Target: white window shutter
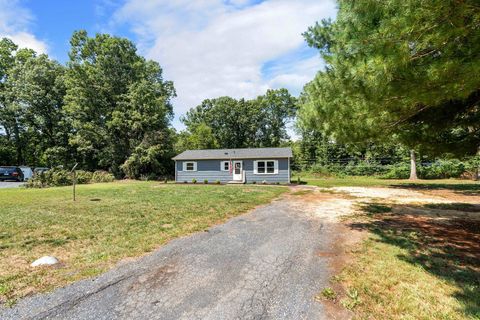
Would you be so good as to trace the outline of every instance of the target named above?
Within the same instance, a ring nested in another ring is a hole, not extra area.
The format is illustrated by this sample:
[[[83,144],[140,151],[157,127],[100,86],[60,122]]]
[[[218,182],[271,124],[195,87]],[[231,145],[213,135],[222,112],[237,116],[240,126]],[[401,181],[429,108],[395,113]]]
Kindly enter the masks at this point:
[[[225,169],[225,164],[229,164],[229,161],[221,161],[220,163],[221,169],[220,167],[221,171],[229,171],[229,166],[228,169]]]
[[[193,170],[193,171],[197,171],[197,162],[193,162],[194,169]]]
[[[258,174],[258,161],[254,161],[254,174]]]
[[[278,174],[278,168],[279,170],[278,165],[278,160],[274,160],[274,174]]]
[[[186,171],[186,163],[184,160],[182,163],[182,171]]]

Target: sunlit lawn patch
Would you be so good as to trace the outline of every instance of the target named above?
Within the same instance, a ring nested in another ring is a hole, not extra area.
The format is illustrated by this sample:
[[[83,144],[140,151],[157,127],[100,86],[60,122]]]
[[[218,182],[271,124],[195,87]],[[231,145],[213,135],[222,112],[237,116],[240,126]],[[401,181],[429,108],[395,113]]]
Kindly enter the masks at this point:
[[[77,202],[71,200],[71,187],[41,189],[0,189],[0,222],[0,302],[8,302],[30,293],[48,290],[85,277],[96,275],[106,270],[121,259],[137,256],[155,249],[170,239],[205,229],[212,225],[244,212],[260,204],[266,203],[288,189],[284,187],[260,186],[179,185],[129,181],[104,184],[97,184],[77,186]],[[46,268],[34,269],[29,266],[31,262],[44,255],[53,255],[60,259],[62,265],[58,268]]]

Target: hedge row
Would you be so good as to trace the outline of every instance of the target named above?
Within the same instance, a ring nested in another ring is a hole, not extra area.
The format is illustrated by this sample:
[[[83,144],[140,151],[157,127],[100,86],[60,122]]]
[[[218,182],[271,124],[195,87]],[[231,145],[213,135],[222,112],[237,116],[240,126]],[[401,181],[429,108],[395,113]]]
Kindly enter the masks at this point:
[[[339,177],[346,176],[375,176],[387,179],[407,179],[410,175],[410,163],[400,163],[392,165],[381,165],[377,163],[362,162],[357,164],[348,164],[344,165],[336,164],[320,166],[312,166],[309,171],[313,173],[328,176],[335,176]],[[417,165],[417,173],[419,178],[424,179],[439,179],[454,178],[469,177],[473,176],[478,164],[474,163],[464,162],[457,160],[439,160],[431,164]]]
[[[41,188],[46,187],[61,186],[72,185],[73,181],[73,174],[69,171],[64,169],[60,169],[54,168],[42,173],[37,174],[27,182],[26,186],[30,188]],[[110,182],[114,181],[114,177],[112,174],[105,171],[98,171],[92,172],[80,170],[75,171],[76,175],[76,184],[84,184],[104,182]]]

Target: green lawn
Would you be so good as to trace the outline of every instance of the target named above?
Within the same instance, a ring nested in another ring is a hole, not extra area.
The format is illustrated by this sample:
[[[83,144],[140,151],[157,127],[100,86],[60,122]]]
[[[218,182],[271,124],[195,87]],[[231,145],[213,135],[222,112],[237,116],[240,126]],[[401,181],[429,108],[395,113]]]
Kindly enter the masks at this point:
[[[426,216],[397,215],[390,212],[392,206],[378,205],[364,206],[365,216],[357,215],[348,223],[355,229],[369,230],[369,238],[357,248],[352,251],[353,259],[336,279],[341,281],[347,289],[347,296],[341,303],[354,311],[355,319],[434,319],[445,320],[480,319],[480,291],[479,236],[480,220],[437,219]],[[442,207],[436,205],[436,209],[451,209],[452,206]],[[425,208],[432,207],[425,204]]]
[[[212,225],[223,221],[269,201],[286,191],[286,187],[257,186],[181,185],[131,181],[102,184],[83,185],[77,186],[77,202],[72,202],[71,187],[40,189],[0,189],[0,261],[0,302],[10,303],[27,294],[49,290],[76,280],[100,274],[120,260],[141,255],[158,247],[170,239],[205,229]],[[29,266],[31,262],[44,255],[58,256],[63,265],[59,268],[48,268],[34,269]]]
[[[382,179],[374,177],[360,176],[349,176],[344,178],[332,177],[320,177],[313,174],[301,173],[295,173],[292,177],[292,182],[297,183],[299,176],[302,183],[327,188],[349,186],[363,186],[367,187],[384,186],[398,186],[422,188],[423,187],[431,189],[437,188],[460,189],[465,188],[480,191],[480,182],[477,181],[455,179],[423,180],[418,180],[412,183],[410,180],[392,179]]]

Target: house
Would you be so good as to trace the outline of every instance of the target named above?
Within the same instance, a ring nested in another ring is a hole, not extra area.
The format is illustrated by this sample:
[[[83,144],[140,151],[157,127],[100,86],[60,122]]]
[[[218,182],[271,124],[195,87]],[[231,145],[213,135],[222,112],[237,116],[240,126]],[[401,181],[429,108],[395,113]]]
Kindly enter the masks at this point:
[[[194,179],[199,182],[206,180],[211,183],[217,182],[228,183],[290,183],[290,161],[292,157],[292,152],[291,148],[247,148],[243,149],[221,149],[199,150],[187,150],[174,157],[175,163],[175,182],[190,182]]]

